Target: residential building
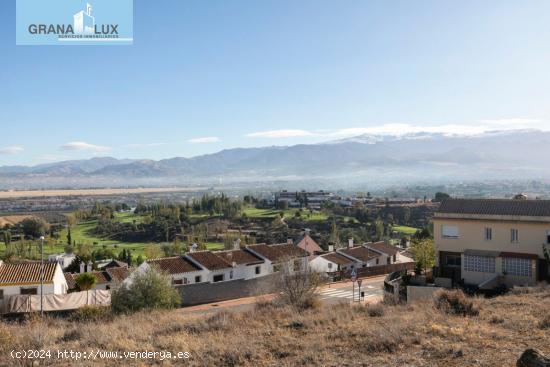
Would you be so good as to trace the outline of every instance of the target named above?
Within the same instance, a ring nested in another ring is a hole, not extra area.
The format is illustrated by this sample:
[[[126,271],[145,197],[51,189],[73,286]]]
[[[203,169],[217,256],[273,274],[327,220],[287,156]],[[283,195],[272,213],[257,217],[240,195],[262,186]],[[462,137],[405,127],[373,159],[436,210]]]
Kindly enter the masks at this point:
[[[303,235],[293,242],[295,246],[296,246],[307,252],[310,256],[312,256],[323,252],[323,250],[314,239],[310,236],[309,231],[306,231]]]
[[[51,262],[58,262],[62,269],[63,269],[67,268],[74,260],[76,257],[76,255],[71,253],[71,254],[64,253],[62,254],[57,254],[49,255],[48,257],[48,261]]]
[[[11,295],[40,295],[41,289],[42,267],[41,262],[5,263],[0,260],[0,309]],[[60,265],[56,262],[44,262],[43,267],[43,294],[63,294],[67,293],[68,287]]]
[[[248,251],[240,249],[234,249],[236,250],[220,251],[214,252],[215,255],[220,257],[227,263],[232,264],[233,275],[233,279],[251,279],[263,276],[269,274],[266,261]]]
[[[436,256],[436,269],[437,275],[484,288],[490,288],[500,285],[533,285],[539,280],[548,279],[548,264],[544,256],[544,248],[550,245],[550,200],[500,199],[448,199],[443,202],[433,218]]]
[[[382,264],[388,265],[396,263],[410,262],[414,260],[404,255],[400,252],[398,248],[383,241],[373,243],[367,243],[363,245],[367,248],[376,251],[382,254],[381,261],[378,261]]]
[[[130,274],[132,270],[127,267],[111,267],[104,270],[96,271],[89,271],[88,273],[95,277],[96,281],[95,287],[92,289],[101,290],[108,290],[112,289],[115,285],[123,282]],[[69,291],[78,291],[76,282],[76,278],[81,274],[65,273],[64,275],[67,282]]]
[[[350,270],[354,266],[355,262],[354,260],[337,252],[333,252],[321,255],[314,258],[309,263],[312,269],[318,272],[329,273]]]
[[[219,256],[210,251],[200,251],[196,252],[190,252],[185,255],[186,258],[197,266],[207,271],[204,281],[215,283],[217,282],[233,280],[235,275],[233,268],[233,264],[229,263]]]
[[[159,270],[166,273],[170,277],[172,285],[179,285],[200,283],[208,281],[209,272],[183,256],[174,256],[176,257],[163,258],[148,260],[140,265],[137,269],[138,272],[144,272],[148,267],[153,266]]]
[[[307,263],[308,252],[293,244],[285,243],[287,244],[277,244],[273,245],[261,244],[250,245],[246,247],[246,250],[261,258],[266,262],[269,273],[280,271],[283,264],[293,261],[293,270],[302,270],[307,267]]]
[[[386,259],[383,254],[375,250],[370,249],[364,246],[357,246],[353,247],[349,247],[344,249],[340,249],[336,252],[346,257],[353,261],[353,265],[351,265],[351,268],[362,268],[375,266],[382,265],[386,265],[382,262]]]

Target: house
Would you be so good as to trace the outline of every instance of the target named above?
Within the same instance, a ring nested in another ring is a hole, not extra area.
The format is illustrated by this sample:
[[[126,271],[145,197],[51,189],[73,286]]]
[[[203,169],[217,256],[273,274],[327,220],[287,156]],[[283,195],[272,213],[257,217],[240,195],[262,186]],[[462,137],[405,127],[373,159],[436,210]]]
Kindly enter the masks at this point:
[[[246,250],[266,261],[268,272],[271,273],[280,271],[283,264],[292,261],[293,263],[293,270],[304,270],[307,266],[307,262],[308,252],[293,244],[286,243],[284,244],[277,244],[273,245],[261,244],[247,245]]]
[[[353,265],[351,265],[351,268],[362,268],[381,265],[386,265],[382,262],[385,258],[384,254],[376,250],[370,249],[364,246],[355,246],[337,250],[337,253],[344,256],[353,261]]]
[[[101,269],[120,268],[127,268],[129,267],[128,263],[122,261],[116,260],[111,260],[107,262],[103,262],[99,264],[98,263],[98,268]]]
[[[323,252],[323,250],[317,243],[309,234],[309,231],[307,231],[295,241],[293,242],[295,246],[296,246],[307,252],[310,256],[312,256]]]
[[[41,289],[42,267],[41,262],[5,263],[0,260],[0,309],[11,295],[40,295]],[[67,294],[68,286],[59,263],[55,262],[45,262],[43,265],[43,294]]]
[[[226,263],[232,264],[233,270],[233,279],[251,279],[266,275],[268,274],[268,269],[266,261],[250,252],[242,249],[233,249],[235,250],[221,251],[214,252],[215,255],[221,257]]]
[[[212,251],[200,251],[196,252],[192,252],[185,254],[185,258],[197,266],[207,271],[205,275],[205,281],[215,283],[217,282],[233,280],[235,276],[233,266],[233,264],[226,261],[223,257],[215,255]]]
[[[408,262],[412,262],[413,260],[403,254],[401,254],[398,248],[383,241],[372,243],[367,243],[363,245],[367,248],[376,251],[382,254],[382,258],[380,262],[382,264],[391,265],[389,264]]]
[[[443,202],[433,218],[434,228],[434,239],[436,254],[436,273],[441,277],[450,278],[455,282],[462,281],[466,284],[473,285],[483,288],[490,288],[500,285],[532,285],[539,280],[548,279],[548,264],[544,256],[544,249],[550,245],[550,200],[529,200],[520,198],[516,199],[448,199]]]
[[[206,282],[208,281],[208,274],[209,272],[183,256],[171,257],[148,260],[140,265],[135,271],[141,272],[145,271],[148,267],[153,266],[165,273],[171,278],[171,285],[177,285],[192,284]]]
[[[112,267],[104,270],[96,271],[89,271],[88,273],[95,277],[96,281],[95,287],[92,289],[101,290],[108,290],[112,289],[115,285],[121,283],[130,275],[131,271],[128,267]],[[76,282],[76,278],[81,274],[65,273],[64,275],[67,282],[69,291],[78,291]]]
[[[49,255],[48,257],[48,261],[51,262],[55,262],[59,263],[62,269],[64,269],[68,267],[73,262],[77,255],[73,254],[64,253],[62,254],[57,254]]]
[[[350,270],[354,265],[355,261],[337,252],[332,252],[322,255],[318,256],[312,259],[309,263],[312,269],[318,272],[329,273]]]

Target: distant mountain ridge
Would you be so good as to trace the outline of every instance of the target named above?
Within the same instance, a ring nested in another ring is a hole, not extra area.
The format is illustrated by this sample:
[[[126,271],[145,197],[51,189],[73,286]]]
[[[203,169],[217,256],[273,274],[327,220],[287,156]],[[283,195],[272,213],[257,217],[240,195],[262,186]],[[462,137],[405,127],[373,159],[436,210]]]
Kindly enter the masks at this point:
[[[187,158],[178,157],[160,160],[137,160],[106,157],[44,164],[32,167],[18,166],[0,166],[0,180],[6,182],[17,177],[19,181],[38,177],[80,177],[89,179],[114,177],[123,180],[171,177],[183,177],[206,181],[227,178],[240,178],[267,180],[289,177],[306,180],[312,177],[327,177],[340,179],[382,176],[386,179],[462,179],[476,177],[523,178],[530,177],[537,178],[550,177],[550,168],[547,151],[550,146],[550,132],[527,130],[495,131],[473,136],[464,136],[422,132],[402,135],[364,135],[318,144],[227,149],[216,153]]]

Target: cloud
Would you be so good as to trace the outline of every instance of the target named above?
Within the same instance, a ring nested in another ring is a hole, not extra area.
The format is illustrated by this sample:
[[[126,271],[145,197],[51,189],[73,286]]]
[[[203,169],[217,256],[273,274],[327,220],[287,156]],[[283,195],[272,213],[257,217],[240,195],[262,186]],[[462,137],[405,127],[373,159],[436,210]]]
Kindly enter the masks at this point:
[[[20,153],[24,151],[24,148],[20,146],[7,146],[9,147],[0,148],[0,155],[15,155]]]
[[[395,123],[364,127],[356,127],[328,130],[317,130],[313,131],[301,130],[276,130],[250,133],[244,136],[254,138],[278,138],[301,137],[334,138],[345,138],[363,135],[381,135],[400,136],[418,133],[437,133],[449,136],[474,136],[493,131],[510,131],[522,129],[533,129],[545,131],[550,131],[550,124],[541,119],[523,118],[504,118],[502,119],[488,119],[476,121],[474,124],[452,124],[430,125],[418,125],[403,123]]]
[[[98,153],[107,152],[111,150],[112,149],[108,147],[91,144],[84,142],[80,142],[76,141],[78,142],[70,142],[61,146],[60,148],[61,150],[74,151],[88,151]]]
[[[215,143],[220,141],[221,140],[217,137],[200,137],[202,138],[197,138],[189,139],[188,142],[191,143],[197,144],[206,143]]]
[[[309,131],[296,129],[282,129],[280,130],[276,130],[257,132],[251,133],[244,136],[252,138],[281,138],[302,137],[316,135],[315,133]]]

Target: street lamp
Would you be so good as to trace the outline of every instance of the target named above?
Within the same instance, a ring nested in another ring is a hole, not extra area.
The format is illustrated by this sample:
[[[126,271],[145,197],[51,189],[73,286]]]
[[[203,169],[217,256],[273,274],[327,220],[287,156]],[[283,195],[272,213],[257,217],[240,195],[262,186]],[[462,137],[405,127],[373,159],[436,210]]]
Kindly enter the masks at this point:
[[[44,259],[43,255],[44,243],[45,236],[41,236],[40,238],[41,244],[41,269],[40,290],[40,301],[41,317],[42,319],[44,314],[43,303],[43,294],[44,274]]]

